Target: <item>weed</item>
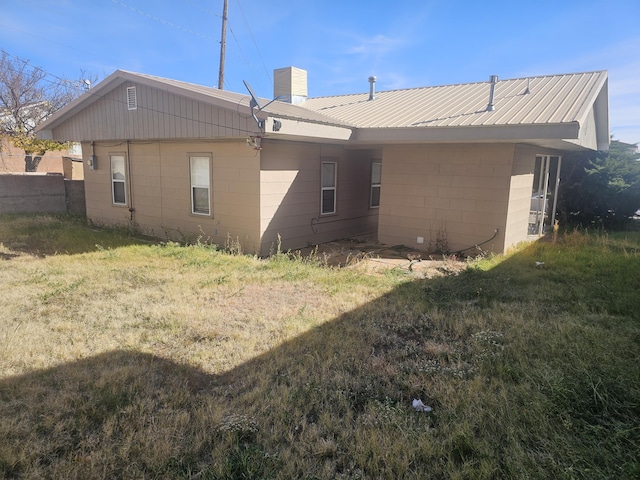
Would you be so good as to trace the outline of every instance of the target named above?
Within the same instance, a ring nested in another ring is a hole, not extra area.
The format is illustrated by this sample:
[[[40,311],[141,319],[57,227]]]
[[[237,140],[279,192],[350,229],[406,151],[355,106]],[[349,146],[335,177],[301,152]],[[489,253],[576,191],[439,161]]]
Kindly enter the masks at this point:
[[[0,238],[7,259],[0,262],[0,392],[0,476],[11,478],[360,478],[636,478],[639,473],[640,344],[638,287],[640,280],[640,233],[559,232],[556,241],[523,245],[504,256],[480,255],[460,270],[449,256],[442,262],[446,275],[422,279],[392,267],[382,275],[368,275],[364,269],[329,268],[318,256],[278,250],[270,260],[244,255],[230,240],[229,253],[210,246],[204,237],[190,244],[141,242],[123,234],[94,229],[73,217],[3,217]],[[434,409],[431,413],[416,412],[410,404],[416,397]]]

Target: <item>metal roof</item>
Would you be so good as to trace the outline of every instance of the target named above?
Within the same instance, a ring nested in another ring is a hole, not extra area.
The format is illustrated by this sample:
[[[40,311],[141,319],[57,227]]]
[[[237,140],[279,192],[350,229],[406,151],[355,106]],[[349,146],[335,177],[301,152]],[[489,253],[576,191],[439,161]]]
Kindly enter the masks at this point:
[[[339,137],[352,143],[443,142],[503,141],[533,143],[554,148],[576,147],[583,148],[606,148],[609,142],[607,71],[542,76],[498,81],[495,85],[494,110],[488,111],[491,82],[426,87],[376,92],[374,100],[369,100],[369,93],[312,98],[299,105],[259,98],[262,109],[253,109],[256,117],[272,125],[277,120],[283,129],[270,128],[269,134],[293,138],[309,137],[330,139]],[[38,130],[52,129],[109,92],[126,82],[138,83],[220,107],[241,112],[247,116],[250,112],[250,95],[149,75],[118,70],[39,126]]]
[[[220,100],[248,108],[251,97],[249,93],[238,93],[186,82],[143,74],[128,72],[122,72],[128,74],[132,80],[139,79],[146,79],[157,87],[160,83],[181,90],[182,95],[193,96],[192,94],[198,94],[213,100]],[[317,123],[342,126],[350,126],[344,121],[339,120],[327,115],[323,112],[316,111],[312,109],[307,109],[288,103],[261,98],[258,98],[260,104],[263,108],[264,113],[277,116],[281,118],[288,118]]]
[[[110,90],[127,81],[166,90],[185,97],[226,108],[242,110],[244,114],[249,114],[251,96],[247,93],[243,94],[176,80],[139,73],[118,70],[87,92],[63,108],[59,112],[39,126],[38,130],[49,129],[71,117],[77,112],[102,97]],[[269,104],[270,100],[264,99],[259,99],[261,105],[267,107],[260,111],[255,112],[258,118],[264,119],[270,116],[277,116],[281,118],[288,118],[306,122],[345,127],[351,127],[344,122],[321,113],[294,105],[276,101]]]
[[[608,76],[606,71],[543,76],[498,81],[495,86],[494,111],[486,111],[489,102],[490,82],[484,82],[376,92],[374,100],[369,100],[369,93],[313,98],[307,100],[301,107],[336,118],[360,128],[398,128],[484,126],[556,124],[575,122],[584,122]]]

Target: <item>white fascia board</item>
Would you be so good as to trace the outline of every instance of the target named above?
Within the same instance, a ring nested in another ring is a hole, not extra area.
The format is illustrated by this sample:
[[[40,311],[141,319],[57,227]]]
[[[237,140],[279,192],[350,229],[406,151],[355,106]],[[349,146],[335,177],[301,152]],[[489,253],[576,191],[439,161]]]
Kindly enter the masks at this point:
[[[298,137],[324,139],[342,141],[346,141],[350,139],[352,135],[352,129],[350,128],[328,125],[291,119],[282,118],[268,117],[265,121],[265,135],[271,138],[286,137],[290,138]]]

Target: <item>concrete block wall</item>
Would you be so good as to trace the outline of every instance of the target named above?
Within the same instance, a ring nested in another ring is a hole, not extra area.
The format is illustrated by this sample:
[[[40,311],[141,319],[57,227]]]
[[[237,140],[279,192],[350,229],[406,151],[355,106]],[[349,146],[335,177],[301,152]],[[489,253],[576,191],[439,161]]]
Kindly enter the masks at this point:
[[[84,213],[84,181],[66,181],[63,176],[59,174],[48,175],[44,174],[23,173],[19,174],[0,174],[0,213]]]

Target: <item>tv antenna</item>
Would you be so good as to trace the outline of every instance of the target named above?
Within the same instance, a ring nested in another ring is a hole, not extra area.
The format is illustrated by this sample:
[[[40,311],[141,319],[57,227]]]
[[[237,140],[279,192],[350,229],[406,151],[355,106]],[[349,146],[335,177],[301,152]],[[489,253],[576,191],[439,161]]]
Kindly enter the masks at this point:
[[[262,107],[258,98],[253,89],[247,81],[243,79],[243,82],[248,91],[251,96],[251,99],[249,104],[251,111],[251,115],[256,122],[259,128],[263,129],[264,125],[264,121],[258,119],[254,109],[257,107],[257,111],[260,112],[269,105],[277,100],[283,98],[283,96],[279,96],[270,101]]]

